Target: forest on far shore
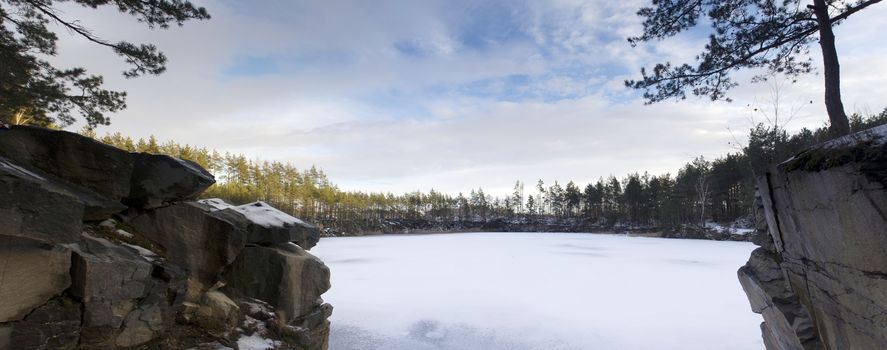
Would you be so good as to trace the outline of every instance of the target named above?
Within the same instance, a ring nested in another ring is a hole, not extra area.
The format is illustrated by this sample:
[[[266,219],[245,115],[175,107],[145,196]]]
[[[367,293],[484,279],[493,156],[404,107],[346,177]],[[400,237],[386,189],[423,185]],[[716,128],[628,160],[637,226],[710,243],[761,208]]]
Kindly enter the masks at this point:
[[[539,222],[579,222],[603,229],[616,227],[669,230],[704,226],[708,221],[727,225],[749,218],[755,189],[755,174],[809,146],[828,139],[825,127],[814,130],[805,129],[790,135],[782,128],[761,123],[750,130],[747,144],[739,151],[714,159],[694,158],[672,174],[631,173],[621,177],[612,176],[582,185],[573,181],[547,183],[542,180],[527,184],[517,180],[510,195],[492,196],[480,188],[453,195],[433,190],[426,192],[417,191],[400,194],[342,190],[333,183],[322,170],[315,167],[302,169],[285,162],[251,160],[242,155],[226,153],[171,141],[159,142],[153,137],[135,140],[119,133],[99,137],[89,130],[82,133],[100,141],[130,151],[169,155],[194,161],[216,175],[217,182],[204,193],[205,198],[221,198],[231,203],[240,204],[261,200],[299,218],[318,225],[329,233],[349,235],[371,232],[388,232],[412,228],[408,223],[422,223],[421,227],[447,227],[456,230],[463,227],[480,227],[484,223],[498,220],[517,224]],[[868,116],[854,115],[850,118],[852,131],[858,131],[887,123],[887,109],[878,114]]]

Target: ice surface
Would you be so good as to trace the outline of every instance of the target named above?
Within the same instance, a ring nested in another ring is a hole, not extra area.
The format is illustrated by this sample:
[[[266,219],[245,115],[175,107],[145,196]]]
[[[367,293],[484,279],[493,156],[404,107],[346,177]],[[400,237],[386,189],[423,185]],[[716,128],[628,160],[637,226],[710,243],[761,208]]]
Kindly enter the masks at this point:
[[[736,270],[745,263],[754,247],[751,243],[630,237],[617,235],[554,233],[475,233],[455,234],[323,238],[312,252],[324,260],[332,272],[332,288],[323,298],[334,305],[330,350],[372,349],[385,350],[463,349],[516,350],[528,349],[762,349],[759,315],[752,313],[736,277]]]

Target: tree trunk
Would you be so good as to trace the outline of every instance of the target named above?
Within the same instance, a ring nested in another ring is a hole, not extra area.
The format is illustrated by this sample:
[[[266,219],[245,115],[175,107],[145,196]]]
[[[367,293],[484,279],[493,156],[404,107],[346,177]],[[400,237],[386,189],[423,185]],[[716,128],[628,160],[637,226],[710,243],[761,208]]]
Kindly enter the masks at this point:
[[[820,43],[823,59],[825,86],[825,102],[830,121],[830,130],[834,137],[841,136],[849,134],[849,123],[842,104],[840,89],[840,69],[839,62],[835,45],[835,37],[828,12],[828,8],[825,0],[814,0],[814,4],[813,8],[819,28]]]

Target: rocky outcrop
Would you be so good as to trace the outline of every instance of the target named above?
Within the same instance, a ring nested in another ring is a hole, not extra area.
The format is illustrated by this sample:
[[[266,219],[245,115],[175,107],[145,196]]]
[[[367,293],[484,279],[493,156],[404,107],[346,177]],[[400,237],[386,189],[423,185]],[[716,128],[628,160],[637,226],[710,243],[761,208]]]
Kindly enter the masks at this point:
[[[319,241],[318,229],[260,202],[235,207],[217,199],[204,203],[191,201],[215,181],[212,175],[194,163],[165,156],[129,153],[75,134],[28,127],[0,129],[0,239],[0,350],[25,349],[121,349],[238,348],[238,339],[265,338],[278,349],[327,349],[331,308],[319,296],[329,288],[329,269],[307,251]]]
[[[159,261],[147,261],[133,248],[115,244],[105,239],[85,235],[75,249],[71,272],[73,280],[70,294],[84,304],[80,345],[106,348],[116,346],[129,347],[144,344],[159,336],[165,325],[172,324],[175,314],[174,308],[181,303],[184,287],[182,272]]]
[[[147,212],[133,218],[127,223],[148,241],[156,245],[166,258],[172,263],[182,267],[188,271],[188,293],[186,300],[190,302],[197,302],[203,293],[219,281],[223,268],[233,262],[245,245],[245,231],[223,213],[211,213],[207,206],[194,202],[184,202]]]
[[[319,296],[330,288],[328,268],[318,259],[295,244],[284,244],[270,247],[257,246],[246,247],[226,273],[226,279],[229,284],[226,288],[233,294],[265,301],[274,307],[285,321],[291,321],[303,315],[307,315],[323,304]]]
[[[33,310],[69,287],[72,282],[69,273],[71,262],[71,252],[68,248],[57,245],[51,245],[25,238],[9,236],[5,237],[0,236],[2,243],[0,247],[0,323],[22,319]]]
[[[24,126],[14,126],[10,129],[2,129],[0,136],[0,155],[25,168],[37,169],[62,179],[74,185],[82,187],[110,200],[118,202],[129,194],[133,168],[133,159],[130,153],[79,135],[63,131]]]
[[[86,204],[85,220],[103,220],[130,207],[142,209],[156,208],[171,202],[193,199],[215,182],[214,177],[195,163],[166,156],[141,153],[130,153],[73,133],[26,126],[16,126],[10,129],[3,129],[0,138],[0,168],[26,169],[25,174],[51,182],[51,187],[59,187],[79,198]]]
[[[73,243],[79,239],[83,217],[84,207],[83,201],[73,195],[62,186],[58,186],[42,177],[13,164],[5,158],[0,157],[0,198],[7,199],[0,201],[0,218],[2,234],[8,236],[26,237],[44,242],[57,243]]]
[[[266,245],[293,242],[305,249],[310,249],[318,243],[320,236],[320,230],[316,227],[291,216],[261,201],[235,206],[228,204],[221,200],[213,198],[198,201],[201,203],[210,206],[212,211],[230,218],[246,228],[246,239],[248,243]]]
[[[22,320],[18,322],[6,324],[0,324],[0,349],[76,349],[81,336],[81,303],[65,297],[58,297],[47,302],[33,311]]]
[[[134,169],[131,181],[131,189],[124,201],[129,206],[145,209],[156,208],[160,207],[167,203],[194,199],[215,182],[214,177],[198,165],[188,160],[183,160],[163,155],[157,155],[145,153],[133,153]]]
[[[755,242],[762,246],[754,252],[748,264],[739,270],[739,278],[755,312],[763,313],[765,323],[761,325],[767,349],[887,349],[887,233],[887,125],[835,140],[807,150],[774,168],[759,180],[761,223],[767,235]]]

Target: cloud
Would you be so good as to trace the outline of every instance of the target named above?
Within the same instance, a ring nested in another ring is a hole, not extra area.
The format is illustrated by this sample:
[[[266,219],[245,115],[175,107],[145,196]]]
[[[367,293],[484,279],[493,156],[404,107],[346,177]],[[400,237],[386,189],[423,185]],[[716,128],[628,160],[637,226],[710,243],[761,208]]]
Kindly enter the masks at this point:
[[[732,104],[695,99],[644,106],[637,92],[624,88],[622,81],[636,76],[640,67],[668,60],[691,60],[704,45],[705,33],[695,32],[632,49],[624,39],[641,31],[635,12],[645,1],[552,0],[548,1],[408,1],[404,0],[296,2],[272,0],[259,2],[220,1],[206,4],[214,19],[164,31],[152,31],[111,9],[97,11],[65,4],[64,15],[76,18],[106,39],[156,43],[170,58],[167,74],[130,80],[119,76],[124,67],[121,59],[81,39],[63,34],[57,63],[68,66],[85,65],[90,71],[105,75],[108,87],[129,91],[129,109],[114,116],[112,127],[99,130],[180,141],[265,159],[289,161],[303,168],[315,164],[325,169],[334,182],[347,189],[398,191],[433,188],[453,193],[478,187],[505,192],[517,179],[532,183],[537,179],[585,182],[612,174],[649,170],[654,173],[673,171],[697,155],[712,157],[736,150],[729,143],[739,140],[751,124],[752,108],[769,104],[770,91],[767,85],[747,85],[751,73],[738,73]],[[874,6],[855,15],[836,29],[843,72],[843,91],[848,112],[859,110],[878,111],[884,107],[887,46],[879,28],[887,14],[887,6]],[[826,120],[822,100],[821,76],[811,75],[782,89],[783,99],[794,116],[790,128],[819,126]]]

